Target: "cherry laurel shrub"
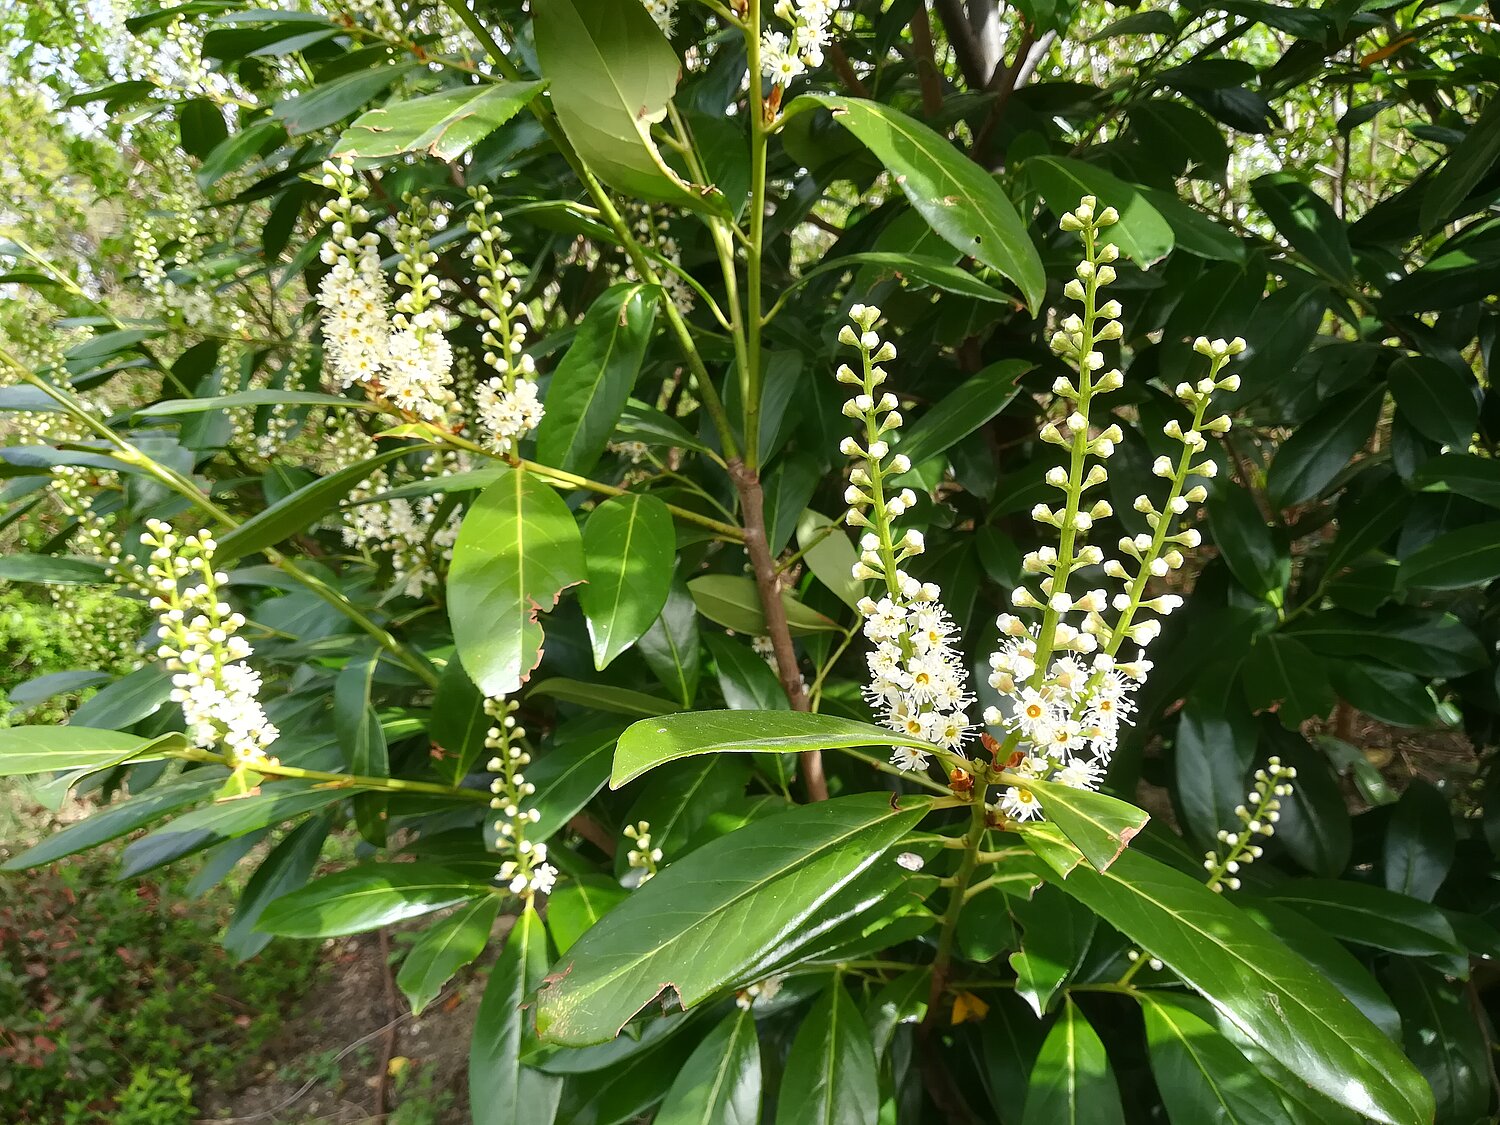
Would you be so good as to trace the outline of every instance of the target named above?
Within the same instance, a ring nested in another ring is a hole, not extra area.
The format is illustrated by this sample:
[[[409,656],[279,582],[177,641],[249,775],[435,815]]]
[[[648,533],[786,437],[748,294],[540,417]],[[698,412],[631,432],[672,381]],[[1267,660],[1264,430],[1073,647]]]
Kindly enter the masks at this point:
[[[1352,748],[1302,735],[1339,700],[1400,726],[1462,717],[1480,742],[1494,703],[1479,586],[1495,576],[1491,479],[1459,335],[1481,329],[1414,318],[1425,255],[1404,228],[1472,215],[1490,165],[1459,144],[1428,190],[1357,234],[1308,186],[1270,176],[1255,181],[1256,226],[1181,186],[1267,99],[1173,54],[1217,49],[1194,4],[1113,36],[1166,35],[1135,76],[1090,96],[1066,69],[1032,85],[1020,63],[977,80],[962,6],[864,2],[596,0],[256,8],[228,0],[151,11],[127,21],[129,72],[80,95],[142,131],[163,116],[180,135],[169,205],[138,216],[120,286],[101,294],[19,243],[15,276],[62,309],[57,346],[7,347],[5,526],[32,529],[3,565],[8,579],[109,588],[129,610],[101,664],[24,685],[31,704],[101,686],[62,723],[0,729],[0,770],[102,798],[94,812],[6,864],[23,870],[123,837],[126,876],[199,854],[257,865],[223,941],[235,958],[275,957],[274,941],[420,926],[396,980],[419,1013],[471,962],[493,960],[470,1047],[469,1110],[478,1123],[1076,1121],[1471,1121],[1489,1105],[1489,1051],[1469,960],[1495,949],[1494,892],[1446,884],[1456,854],[1485,847],[1430,785],[1395,798],[1361,756],[1358,835],[1334,776]],[[1259,17],[1328,53],[1401,24],[1360,7],[1338,17]],[[1027,53],[1082,6],[1021,5]],[[369,858],[329,873],[318,858],[333,833],[357,833]],[[1356,275],[1350,243],[1393,243]]]

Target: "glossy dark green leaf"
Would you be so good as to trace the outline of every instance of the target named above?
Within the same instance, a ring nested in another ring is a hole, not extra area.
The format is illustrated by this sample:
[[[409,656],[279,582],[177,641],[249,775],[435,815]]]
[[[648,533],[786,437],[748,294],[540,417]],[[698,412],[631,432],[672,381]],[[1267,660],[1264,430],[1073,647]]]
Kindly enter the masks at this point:
[[[544,637],[538,614],[554,605],[564,589],[587,578],[581,536],[572,513],[548,484],[522,469],[513,469],[483,491],[464,518],[454,550],[447,591],[454,639],[465,670],[481,692],[497,699],[514,693],[540,662]]]
[[[378,469],[401,457],[424,448],[419,446],[388,449],[364,461],[318,478],[262,511],[217,539],[216,562],[225,564],[275,545],[310,527],[331,511],[354,489]]]
[[[1197,1125],[1216,1122],[1222,1125],[1285,1125],[1280,1106],[1269,1102],[1264,1095],[1265,1080],[1250,1062],[1210,1024],[1160,992],[1139,994],[1153,1072],[1172,1125]]]
[[[1011,904],[1011,912],[1022,928],[1020,949],[1009,957],[1009,963],[1016,973],[1016,992],[1039,1017],[1043,1016],[1058,992],[1081,964],[1092,940],[1096,920],[1092,913],[1056,887],[1044,886],[1029,900],[1018,900]]]
[[[1034,1063],[1027,1087],[1022,1125],[1124,1125],[1124,1116],[1117,1083],[1103,1044],[1081,1011],[1070,999],[1049,1032]]]
[[[413,944],[395,981],[409,1002],[413,1015],[419,1015],[439,994],[448,981],[462,968],[475,960],[485,948],[502,902],[500,895],[488,895],[462,905],[451,914],[433,925]]]
[[[691,705],[696,695],[702,667],[701,640],[695,603],[680,576],[674,575],[667,600],[658,619],[642,637],[636,647],[660,683],[685,707]]]
[[[296,782],[279,782],[257,794],[222,800],[187,813],[128,845],[122,856],[120,872],[122,878],[132,877],[228,840],[235,839],[325,808],[344,798],[346,793]]]
[[[170,782],[163,783],[99,809],[85,818],[55,832],[33,847],[7,860],[0,870],[21,870],[41,866],[94,847],[135,831],[176,810],[210,797],[222,786],[226,775],[222,770],[213,769],[192,773]]]
[[[665,162],[651,137],[651,126],[663,120],[677,84],[682,64],[644,7],[607,0],[557,0],[539,7],[533,15],[533,33],[542,74],[550,83],[549,95],[556,117],[585,164],[607,184],[628,196],[727,215],[727,204],[717,191],[685,183]]]
[[[458,785],[484,754],[487,731],[494,723],[485,710],[483,694],[474,685],[458,659],[450,659],[443,671],[433,703],[428,729],[429,738],[441,751],[440,757],[435,750],[434,769],[443,780],[452,785]]]
[[[536,434],[538,459],[555,468],[586,475],[594,467],[616,427],[637,378],[652,333],[659,290],[639,283],[623,282],[610,287],[589,307],[569,348],[553,374],[545,400],[546,412]]]
[[[1421,204],[1420,219],[1422,231],[1430,231],[1448,221],[1455,211],[1466,199],[1500,157],[1500,104],[1491,101],[1470,127],[1462,142],[1449,153],[1446,161],[1426,185]]]
[[[608,684],[598,684],[558,677],[540,682],[530,689],[528,697],[546,697],[596,710],[635,717],[664,715],[681,710],[679,705],[667,699]]]
[[[1214,542],[1237,580],[1250,592],[1260,598],[1273,598],[1277,604],[1290,578],[1291,568],[1290,552],[1281,537],[1268,523],[1248,490],[1231,482],[1225,482],[1216,489],[1208,505],[1209,518]]]
[[[1330,279],[1342,283],[1352,283],[1355,277],[1353,259],[1345,226],[1330,204],[1309,187],[1287,173],[1274,173],[1257,179],[1251,183],[1252,193],[1279,233],[1317,269]]]
[[[1107,872],[1076,863],[1059,845],[1046,846],[1035,833],[1026,838],[1058,876],[1060,886],[1169,967],[1254,1042],[1318,1091],[1387,1125],[1422,1125],[1432,1119],[1431,1093],[1403,1056],[1343,995],[1291,951],[1199,881],[1129,848]]]
[[[18,726],[0,729],[0,776],[6,776],[101,767],[118,763],[138,752],[141,756],[132,760],[154,761],[164,757],[166,745],[156,745],[158,740],[125,733],[70,726]]]
[[[653,1119],[653,1125],[758,1125],[761,1101],[761,1077],[760,1050],[754,1018],[749,1009],[737,1008],[704,1037],[672,1082],[661,1108]]]
[[[614,880],[602,876],[586,875],[557,887],[548,897],[546,922],[553,944],[561,957],[589,929],[600,921],[610,910],[629,897],[630,892]]]
[[[109,582],[106,564],[99,560],[23,553],[11,553],[0,559],[0,579],[12,582],[32,583],[101,585]]]
[[[697,711],[635,722],[620,738],[615,754],[610,786],[616,789],[658,765],[696,755],[727,753],[791,753],[845,747],[874,746],[910,746],[933,749],[930,745],[887,728],[828,715],[781,711]]]
[[[890,252],[875,251],[856,253],[828,258],[804,271],[797,281],[799,285],[819,275],[833,271],[853,271],[861,267],[866,267],[865,277],[880,278],[891,276],[904,280],[910,280],[944,291],[991,303],[1009,304],[1012,298],[1001,291],[993,288],[964,270],[941,259],[918,254],[902,254]]]
[[[147,664],[104,688],[78,707],[70,719],[70,726],[115,729],[130,726],[154,714],[168,702],[172,688],[172,674],[161,664]]]
[[[582,534],[588,580],[579,590],[579,601],[587,621],[597,669],[603,669],[644,634],[657,619],[665,605],[671,586],[676,543],[670,513],[660,501],[640,493],[606,499],[587,517]]]
[[[1339,611],[1327,611],[1307,616],[1287,630],[1316,652],[1335,657],[1372,658],[1390,666],[1424,676],[1449,678],[1486,666],[1487,658],[1475,635],[1455,617],[1431,610],[1392,608],[1372,619]]]
[[[77,693],[109,682],[114,678],[109,673],[85,670],[69,670],[36,676],[21,683],[9,691],[7,698],[14,708],[27,709],[48,700]]]
[[[931,980],[931,969],[924,966],[906,970],[891,980],[876,993],[869,1003],[865,1015],[877,1061],[884,1058],[900,1025],[918,1023],[926,1016]]]
[[[491,133],[507,122],[543,89],[544,82],[501,82],[479,86],[467,86],[392,104],[364,113],[342,135],[332,151],[332,157],[384,157],[420,152],[447,161],[456,160]]]
[[[1400,358],[1391,364],[1388,374],[1389,385],[1400,415],[1425,437],[1462,453],[1467,451],[1479,419],[1479,404],[1476,396],[1477,386],[1472,377],[1433,357],[1417,355]]]
[[[1414,589],[1454,589],[1484,584],[1500,576],[1500,521],[1472,525],[1442,534],[1405,558],[1398,571],[1399,585]]]
[[[1400,1019],[1394,1005],[1363,963],[1334,937],[1292,909],[1267,900],[1236,896],[1236,903],[1243,911],[1272,932],[1297,954],[1307,960],[1350,1000],[1387,1038],[1395,1042],[1401,1038]]]
[[[889,796],[873,793],[834,799],[768,817],[701,847],[667,867],[601,921],[575,944],[537,998],[537,1027],[544,1040],[578,1046],[609,1040],[640,1009],[671,988],[687,1009],[741,981],[740,976],[816,915],[821,907],[885,855],[925,814],[928,802],[907,801],[904,809],[893,808]]]
[[[1115,861],[1149,819],[1149,815],[1135,806],[1105,794],[1070,787],[1058,783],[1030,780],[1025,785],[1038,797],[1047,817],[1095,868],[1102,871]]]
[[[1330,679],[1339,695],[1357,710],[1379,721],[1396,726],[1419,727],[1434,725],[1440,720],[1431,692],[1419,677],[1399,670],[1350,660],[1332,665]]]
[[[562,1079],[530,1068],[520,1061],[530,1015],[523,1006],[547,973],[548,961],[545,931],[533,906],[528,903],[514,923],[503,951],[492,972],[482,1000],[470,1044],[469,1067],[469,1108],[474,1125],[515,1125],[523,1121],[551,1122],[559,1097]]]
[[[1071,157],[1039,156],[1027,160],[1023,167],[1025,175],[1041,194],[1054,214],[1060,216],[1074,210],[1083,196],[1090,195],[1097,197],[1099,210],[1111,205],[1120,214],[1119,222],[1100,234],[1104,241],[1116,244],[1127,258],[1143,268],[1172,252],[1176,241],[1172,227],[1139,189],[1100,167]]]
[[[1294,910],[1340,940],[1409,956],[1433,956],[1463,963],[1458,975],[1466,975],[1466,956],[1442,912],[1426,902],[1376,886],[1344,880],[1312,879],[1291,881],[1272,888],[1266,897]]]
[[[235,961],[244,962],[260,952],[272,941],[272,935],[257,928],[257,924],[266,907],[273,901],[305,885],[315,869],[319,855],[332,825],[332,816],[326,811],[308,819],[293,829],[272,849],[246,883],[221,943]]]
[[[879,1093],[875,1057],[869,1031],[843,984],[837,979],[814,1004],[796,1033],[778,1096],[777,1125],[865,1125],[878,1119]]]
[[[1246,261],[1247,253],[1244,241],[1232,231],[1215,219],[1179,199],[1174,193],[1166,190],[1140,187],[1139,192],[1151,206],[1159,212],[1173,231],[1176,249],[1208,260],[1240,264]]]
[[[766,634],[766,626],[757,588],[753,579],[742,575],[712,574],[692,579],[686,585],[699,612],[708,619],[735,631],[753,636]],[[784,591],[782,599],[791,633],[795,636],[818,632],[842,632],[836,622],[812,609]]]
[[[1297,863],[1308,871],[1331,878],[1341,873],[1349,863],[1352,850],[1352,824],[1345,799],[1327,759],[1315,750],[1297,730],[1287,728],[1266,716],[1261,721],[1261,742],[1265,756],[1276,755],[1298,772],[1290,797],[1283,798],[1276,836],[1278,844]]]
[[[379,660],[378,654],[372,651],[351,660],[335,679],[333,705],[335,732],[346,767],[351,774],[370,777],[389,777],[390,767],[387,740],[378,715],[372,703],[371,692]],[[352,800],[356,824],[363,839],[372,846],[382,847],[386,844],[387,795],[373,792],[356,795]]]
[[[1234,823],[1234,808],[1242,802],[1257,743],[1257,728],[1236,677],[1220,670],[1205,676],[1190,691],[1181,712],[1173,745],[1173,753],[1178,799],[1186,826],[1206,848],[1220,829]]]
[[[1456,847],[1454,816],[1446,797],[1430,784],[1416,778],[1394,807],[1386,831],[1383,852],[1383,869],[1386,887],[1392,891],[1429,902],[1433,900],[1453,865]]]
[[[1388,962],[1383,975],[1387,987],[1401,1012],[1404,1041],[1408,1055],[1431,1085],[1438,1109],[1438,1120],[1446,1122],[1475,1122],[1483,1119],[1490,1107],[1492,1074],[1490,1046],[1478,1020],[1483,1019],[1462,983],[1449,981],[1437,972],[1399,957]]]
[[[725,702],[730,710],[753,712],[790,710],[790,702],[775,670],[764,657],[757,653],[742,638],[710,633],[703,638],[713,660],[716,677]]]
[[[751,772],[749,760],[736,756],[708,756],[688,759],[655,771],[645,785],[626,818],[627,822],[647,821],[650,825],[653,844],[661,848],[669,861],[683,854],[711,814],[743,796]]]
[[[1379,417],[1384,395],[1383,385],[1351,389],[1326,402],[1316,415],[1292,434],[1279,448],[1267,477],[1267,489],[1274,505],[1283,509],[1315,498],[1347,467],[1354,456],[1367,442]]]
[[[364,932],[494,894],[492,887],[432,863],[368,863],[322,877],[270,903],[263,912],[257,927],[264,932],[286,937],[321,938]]]
[[[934,232],[959,251],[996,270],[1017,284],[1031,310],[1039,308],[1045,287],[1044,269],[1024,223],[997,181],[935,131],[891,107],[863,99],[808,94],[795,100],[787,109],[787,117],[816,105],[833,111],[834,117],[884,164],[915,209],[925,217]]]
[[[416,61],[378,66],[343,75],[310,90],[283,97],[273,106],[273,114],[292,136],[307,133],[332,125],[344,119],[382,93],[399,78],[415,69],[419,65]]]
[[[1434,458],[1419,467],[1412,479],[1413,486],[1427,492],[1449,492],[1476,500],[1494,507],[1500,507],[1500,461],[1464,453],[1447,453]]]
[[[528,834],[533,840],[544,841],[559,830],[603,788],[608,780],[611,754],[624,724],[610,716],[600,716],[567,723],[558,728],[549,743],[526,770],[527,781],[536,786],[536,793],[522,804],[526,810],[536,810],[539,815]]]
[[[1242,667],[1243,682],[1249,703],[1257,710],[1275,710],[1286,725],[1293,728],[1308,719],[1325,717],[1334,706],[1335,699],[1322,661],[1295,637],[1279,634],[1257,638]]]
[[[213,410],[280,405],[287,406],[303,405],[364,411],[374,411],[374,405],[344,396],[304,391],[263,389],[199,398],[177,399],[147,405],[134,412],[139,417],[166,417],[195,414]]]
[[[1011,403],[1019,392],[1018,381],[1035,365],[1021,360],[1002,360],[984,367],[902,430],[899,452],[907,455],[914,465],[945,452],[964,438],[987,424]]]

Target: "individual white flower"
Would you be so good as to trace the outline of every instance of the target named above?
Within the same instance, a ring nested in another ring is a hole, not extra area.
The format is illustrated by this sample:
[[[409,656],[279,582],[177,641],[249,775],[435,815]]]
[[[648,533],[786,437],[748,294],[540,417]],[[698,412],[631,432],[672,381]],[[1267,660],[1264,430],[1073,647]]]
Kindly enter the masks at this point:
[[[1019,786],[1009,786],[1002,792],[999,802],[999,810],[1011,820],[1024,821],[1041,818],[1043,814],[1040,799],[1029,789]]]

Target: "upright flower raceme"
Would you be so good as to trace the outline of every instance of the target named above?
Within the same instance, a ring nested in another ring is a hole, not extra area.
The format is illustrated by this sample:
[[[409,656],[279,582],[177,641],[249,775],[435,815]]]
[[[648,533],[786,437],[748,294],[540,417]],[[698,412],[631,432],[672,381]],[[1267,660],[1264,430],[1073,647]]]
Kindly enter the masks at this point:
[[[396,278],[404,290],[396,301],[384,373],[383,394],[392,404],[425,421],[440,421],[456,402],[452,387],[453,351],[442,331],[446,315],[436,303],[440,289],[431,269],[438,259],[429,242],[431,235],[446,226],[446,215],[418,196],[410,196],[398,220],[394,243],[401,256]]]
[[[1243,341],[1196,341],[1196,350],[1210,359],[1210,373],[1196,384],[1180,383],[1175,394],[1192,416],[1186,427],[1175,418],[1164,427],[1167,438],[1182,445],[1176,457],[1159,457],[1153,471],[1170,483],[1161,506],[1144,494],[1133,503],[1149,530],[1118,541],[1119,558],[1107,559],[1101,547],[1083,542],[1097,522],[1114,514],[1109,501],[1088,496],[1108,479],[1105,464],[1123,435],[1116,424],[1097,429],[1090,417],[1096,400],[1124,384],[1120,370],[1106,370],[1099,343],[1121,339],[1120,303],[1102,299],[1102,290],[1114,281],[1118,248],[1099,237],[1119,217],[1112,207],[1097,211],[1095,199],[1086,196],[1077,210],[1063,217],[1062,228],[1080,235],[1085,254],[1064,294],[1082,308],[1064,319],[1052,342],[1053,350],[1077,370],[1076,379],[1059,376],[1052,390],[1069,408],[1063,423],[1047,422],[1039,437],[1067,449],[1067,462],[1047,472],[1046,482],[1061,492],[1059,505],[1037,504],[1032,518],[1057,532],[1058,544],[1028,553],[1022,569],[1037,582],[1015,588],[1013,602],[1018,609],[1041,612],[1038,622],[1003,613],[997,623],[1004,640],[990,659],[990,685],[1000,694],[1003,705],[986,709],[985,723],[1006,731],[1003,766],[1023,782],[1005,788],[999,807],[1014,820],[1041,816],[1041,800],[1023,781],[1030,777],[1090,790],[1099,787],[1116,746],[1121,725],[1135,709],[1131,694],[1151,669],[1143,650],[1160,632],[1160,619],[1182,604],[1177,594],[1146,595],[1148,585],[1184,564],[1181,549],[1199,545],[1196,530],[1176,531],[1177,518],[1207,497],[1205,487],[1192,479],[1213,477],[1218,466],[1206,454],[1206,433],[1224,433],[1229,427],[1228,417],[1206,418],[1213,391],[1238,387],[1238,376],[1220,376],[1227,361],[1244,349]],[[1121,658],[1126,644],[1136,648],[1130,659]]]
[[[915,492],[892,483],[912,467],[907,456],[892,451],[890,437],[903,425],[895,395],[879,390],[889,376],[882,364],[896,357],[896,348],[875,331],[880,309],[856,304],[849,313],[854,324],[842,328],[839,341],[860,350],[860,371],[843,364],[836,373],[839,381],[857,388],[842,412],[859,424],[859,437],[845,437],[840,450],[854,460],[846,495],[848,524],[863,529],[854,578],[879,581],[883,588],[879,597],[865,597],[858,606],[864,618],[863,633],[873,646],[867,657],[871,680],[865,690],[867,699],[888,726],[911,736],[957,751],[972,732],[966,708],[973,702],[961,653],[954,647],[956,628],[942,603],[939,586],[918,580],[901,568],[904,562],[924,552],[923,535],[912,528],[897,536],[895,521],[916,503]],[[892,761],[903,770],[926,768],[930,757],[917,748],[897,748]]]
[[[837,8],[837,0],[777,0],[773,9],[775,15],[791,27],[789,33],[768,28],[763,34],[761,48],[762,71],[775,85],[784,88],[809,69],[822,65],[825,49],[831,41],[833,16]]]
[[[401,256],[396,279],[403,289],[391,312],[390,290],[381,269],[377,235],[370,231],[358,236],[355,230],[372,217],[363,203],[369,190],[355,178],[351,164],[329,162],[324,165],[321,183],[339,194],[320,210],[320,218],[330,224],[329,236],[320,252],[322,261],[333,267],[320,284],[317,299],[323,310],[324,339],[332,373],[343,387],[360,386],[411,415],[429,422],[442,420],[456,400],[451,385],[454,352],[443,334],[445,315],[437,302],[440,290],[431,268],[438,260],[430,245],[430,236],[444,225],[446,216],[419,198],[408,198],[406,210],[398,217],[393,242]]]
[[[355,178],[352,164],[325,162],[321,183],[339,194],[321,208],[320,219],[330,224],[329,236],[319,251],[322,262],[332,267],[319,286],[317,301],[323,310],[324,343],[330,370],[341,386],[369,385],[380,378],[390,347],[389,290],[382,268],[376,233],[354,233],[372,217],[363,203],[369,189]]]
[[[276,763],[266,752],[279,735],[276,727],[269,722],[258,700],[261,677],[244,662],[253,653],[250,645],[237,634],[247,620],[220,599],[219,588],[228,577],[213,570],[214,541],[207,531],[181,538],[164,522],[152,519],[140,541],[150,549],[146,567],[155,588],[149,606],[160,615],[159,657],[174,673],[171,699],[181,705],[191,739],[205,750],[222,748],[232,766],[253,768]]]
[[[535,793],[535,785],[525,780],[522,770],[532,761],[524,743],[526,732],[516,721],[517,703],[501,699],[486,699],[485,711],[495,724],[487,731],[486,745],[493,753],[487,768],[497,775],[491,784],[491,808],[500,814],[492,824],[501,850],[506,856],[495,878],[515,894],[524,897],[550,893],[556,881],[558,870],[547,862],[547,845],[527,838],[527,829],[541,818],[539,809],[523,807],[525,800]]]
[[[522,439],[539,425],[544,412],[534,380],[535,366],[532,357],[524,353],[527,325],[517,314],[515,299],[521,283],[511,272],[512,254],[504,246],[506,237],[497,215],[490,210],[493,199],[487,187],[470,188],[474,205],[467,227],[475,236],[468,252],[480,275],[479,293],[485,330],[481,339],[485,347],[484,362],[497,373],[479,384],[475,394],[477,413],[494,449],[502,454],[514,451]]]

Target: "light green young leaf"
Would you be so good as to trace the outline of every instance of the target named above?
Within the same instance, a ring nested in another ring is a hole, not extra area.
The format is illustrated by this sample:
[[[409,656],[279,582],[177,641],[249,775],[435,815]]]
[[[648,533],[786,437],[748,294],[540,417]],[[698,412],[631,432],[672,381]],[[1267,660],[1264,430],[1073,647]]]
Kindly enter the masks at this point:
[[[794,1039],[778,1098],[777,1125],[857,1125],[876,1121],[879,1115],[879,1086],[874,1051],[868,1028],[841,981],[836,978],[806,1015]]]
[[[467,86],[378,108],[361,115],[338,139],[331,156],[376,158],[418,152],[452,162],[512,118],[544,88],[545,82],[526,82],[502,82],[479,86]]]
[[[623,195],[728,216],[728,204],[716,189],[689,184],[667,165],[651,137],[651,126],[663,120],[681,74],[681,61],[643,6],[610,0],[549,0],[535,8],[532,25],[538,59],[558,121],[588,168]]]
[[[553,374],[546,397],[546,411],[536,434],[538,460],[569,472],[587,474],[597,462],[617,424],[637,378],[652,333],[660,290],[638,283],[622,282],[606,290],[588,309],[572,343]]]
[[[434,864],[420,863],[367,863],[319,878],[303,888],[270,902],[261,916],[257,928],[273,935],[306,938],[323,938],[364,932],[483,897],[496,897],[491,886]]]
[[[758,1125],[761,1105],[761,1077],[760,1054],[755,1019],[748,1008],[737,1008],[704,1037],[672,1082],[662,1106],[653,1120],[653,1125]]]
[[[908,746],[935,752],[938,748],[890,729],[829,715],[784,711],[752,711],[735,710],[684,713],[643,720],[630,726],[620,738],[615,754],[610,787],[617,788],[660,764],[696,755],[716,753],[792,753],[846,747],[877,746]],[[1124,804],[1105,797],[1115,805]],[[1138,814],[1144,824],[1145,813]]]
[[[1025,224],[996,180],[934,130],[889,106],[863,99],[809,94],[794,100],[785,112],[788,117],[817,105],[826,108],[887,167],[914,208],[926,218],[933,231],[961,252],[993,268],[1016,283],[1031,310],[1039,309],[1045,289],[1045,273]]]
[[[1169,254],[1176,244],[1173,228],[1140,189],[1120,179],[1104,169],[1077,159],[1059,156],[1037,156],[1024,163],[1024,175],[1035,185],[1055,215],[1063,215],[1076,208],[1081,197],[1091,194],[1097,198],[1099,209],[1112,205],[1120,215],[1119,222],[1102,233],[1102,239],[1118,245],[1124,255],[1143,268]]]
[[[601,670],[641,638],[661,613],[670,591],[675,559],[675,538],[670,514],[664,504],[649,495],[633,493],[604,500],[588,517],[582,533],[588,580],[579,590],[579,600],[587,621],[596,668]]]
[[[513,1125],[525,1121],[551,1122],[561,1093],[562,1078],[534,1070],[520,1062],[529,1014],[525,1006],[527,998],[541,984],[549,966],[544,927],[533,906],[528,904],[516,921],[485,989],[470,1044],[469,1069],[469,1102],[473,1125]]]
[[[514,693],[540,662],[544,638],[538,614],[555,605],[563,590],[587,578],[582,543],[575,517],[549,485],[522,469],[508,470],[477,499],[461,524],[448,579],[449,614],[460,659],[473,682],[486,696],[503,697]]]
[[[488,895],[463,905],[427,930],[412,947],[401,967],[396,982],[411,1005],[413,1015],[418,1015],[433,1001],[456,972],[479,956],[487,945],[492,927],[502,904],[501,895]]]
[[[1124,1116],[1117,1083],[1102,1042],[1087,1020],[1070,999],[1050,1031],[1033,1066],[1027,1088],[1022,1125],[1124,1125]]]

